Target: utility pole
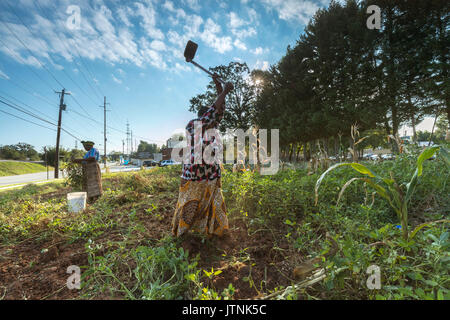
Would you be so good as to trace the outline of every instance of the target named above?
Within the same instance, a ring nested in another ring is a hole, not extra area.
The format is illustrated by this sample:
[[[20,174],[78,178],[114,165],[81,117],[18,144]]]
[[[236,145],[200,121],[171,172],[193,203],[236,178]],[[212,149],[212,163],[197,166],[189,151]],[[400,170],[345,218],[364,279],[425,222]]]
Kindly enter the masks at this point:
[[[130,140],[131,148],[131,153],[133,153],[133,132],[131,129],[131,136]]]
[[[103,107],[104,109],[104,166],[106,169],[106,161],[107,157],[106,153],[106,144],[107,140],[106,133],[107,133],[106,128],[106,111],[110,111],[106,109],[106,96],[104,96],[104,105],[99,107]]]
[[[125,142],[122,138],[123,150],[123,157],[125,154],[124,150]]]
[[[126,133],[127,137],[127,155],[131,154],[130,153],[130,134],[129,123],[127,119],[127,129]]]
[[[54,92],[60,94],[60,99],[59,114],[58,119],[57,136],[56,147],[56,151],[55,158],[56,156],[55,163],[55,167],[54,178],[59,178],[59,155],[60,135],[61,130],[62,110],[66,110],[66,106],[64,103],[64,95],[66,94],[70,95],[70,93],[66,93],[64,87],[61,92]]]
[[[44,147],[45,156],[45,160],[47,175],[47,181],[49,178],[49,173],[47,153],[47,149],[48,148]]]

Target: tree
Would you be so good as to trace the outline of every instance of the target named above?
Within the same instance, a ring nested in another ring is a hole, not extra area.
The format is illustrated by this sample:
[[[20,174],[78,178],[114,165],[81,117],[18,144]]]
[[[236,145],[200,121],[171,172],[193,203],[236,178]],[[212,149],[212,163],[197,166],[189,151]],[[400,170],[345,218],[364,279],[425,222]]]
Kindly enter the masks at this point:
[[[34,161],[39,160],[39,155],[32,145],[25,143],[20,143],[20,142],[14,145],[8,145],[0,147],[0,158],[6,159],[17,160],[29,160]]]
[[[47,146],[47,162],[49,165],[54,167],[56,163],[56,148]],[[60,161],[67,162],[71,159],[69,150],[62,147],[60,147],[59,151]],[[45,153],[44,151],[41,155],[43,161],[44,159],[45,161]],[[82,153],[81,156],[85,154],[80,150],[76,150],[81,153]]]
[[[223,132],[227,129],[240,129],[247,130],[251,126],[254,115],[254,107],[255,89],[254,85],[250,80],[250,70],[246,63],[230,62],[228,66],[222,65],[209,69],[212,73],[216,72],[221,78],[233,83],[234,89],[231,93],[227,95],[225,103],[226,107],[223,120],[221,121],[219,129]],[[189,111],[197,113],[202,107],[212,105],[217,97],[216,87],[212,79],[207,86],[206,92],[198,95],[190,99]]]
[[[151,144],[145,141],[141,140],[138,146],[137,152],[150,152],[151,154],[159,152],[159,150],[156,144]]]

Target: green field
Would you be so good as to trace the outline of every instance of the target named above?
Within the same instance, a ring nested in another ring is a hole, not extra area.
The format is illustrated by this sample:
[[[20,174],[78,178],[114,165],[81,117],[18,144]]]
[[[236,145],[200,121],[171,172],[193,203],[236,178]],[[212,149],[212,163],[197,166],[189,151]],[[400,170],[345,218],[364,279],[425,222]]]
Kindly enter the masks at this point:
[[[8,176],[24,174],[41,172],[46,171],[46,167],[45,166],[40,164],[23,162],[11,161],[7,161],[3,162],[4,161],[0,162],[0,176]],[[50,172],[54,168],[50,167],[49,167]]]
[[[19,190],[6,191],[0,195],[0,285],[0,299],[59,299],[250,299],[254,298],[283,299],[450,299],[449,266],[449,228],[450,197],[449,170],[443,159],[424,160],[423,170],[408,206],[408,238],[404,239],[399,218],[387,201],[376,193],[370,184],[360,180],[349,185],[340,197],[341,186],[354,177],[367,177],[360,165],[357,172],[348,166],[334,170],[322,180],[316,205],[314,190],[316,183],[324,169],[311,173],[301,165],[295,169],[284,169],[271,176],[263,176],[252,171],[234,172],[224,170],[222,179],[230,226],[230,236],[224,239],[208,238],[192,234],[180,239],[171,237],[171,220],[178,197],[180,166],[102,175],[104,194],[81,214],[67,212],[66,194],[75,190],[61,182],[27,186]],[[415,171],[417,155],[405,154],[392,161],[362,163],[378,177],[392,177],[400,195],[406,194],[406,185]],[[294,270],[310,258],[322,256],[312,268],[325,271],[324,275],[313,282],[295,275]],[[81,268],[81,290],[68,290],[66,268],[74,264]],[[367,285],[370,275],[367,270],[372,266],[378,266],[381,277],[380,289],[370,289]],[[329,256],[334,243],[337,250]],[[17,278],[25,279],[19,285]]]

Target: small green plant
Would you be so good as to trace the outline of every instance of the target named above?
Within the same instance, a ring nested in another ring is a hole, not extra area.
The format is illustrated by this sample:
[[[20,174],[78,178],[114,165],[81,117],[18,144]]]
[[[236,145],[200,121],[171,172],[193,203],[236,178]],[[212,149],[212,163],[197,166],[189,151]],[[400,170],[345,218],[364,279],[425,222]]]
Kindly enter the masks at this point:
[[[386,200],[396,213],[400,221],[404,240],[408,240],[408,204],[413,195],[423,170],[423,165],[424,161],[434,156],[440,149],[440,154],[446,163],[450,164],[450,158],[446,149],[440,146],[436,146],[425,149],[417,159],[416,168],[409,182],[399,185],[393,177],[392,172],[390,172],[390,178],[382,178],[374,173],[364,165],[357,163],[340,163],[331,167],[322,174],[316,182],[315,191],[315,203],[317,206],[318,200],[318,190],[325,176],[330,172],[340,167],[349,166],[358,172],[369,177],[353,177],[344,184],[338,196],[338,203],[346,188],[354,181],[360,180],[363,181],[374,189],[376,193]],[[414,229],[412,236],[417,232]]]
[[[83,177],[82,166],[75,163],[69,162],[61,164],[61,168],[64,172],[67,177],[65,181],[65,184],[71,187],[75,190],[80,190],[82,189]]]

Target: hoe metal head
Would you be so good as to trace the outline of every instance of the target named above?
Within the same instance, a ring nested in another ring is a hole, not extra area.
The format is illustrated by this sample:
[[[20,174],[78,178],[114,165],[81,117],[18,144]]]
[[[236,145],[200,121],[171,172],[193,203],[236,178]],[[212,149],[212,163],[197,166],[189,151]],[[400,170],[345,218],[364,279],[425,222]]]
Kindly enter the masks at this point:
[[[198,47],[198,44],[194,43],[193,41],[189,40],[185,48],[184,55],[185,58],[187,62],[191,62],[194,58]]]

